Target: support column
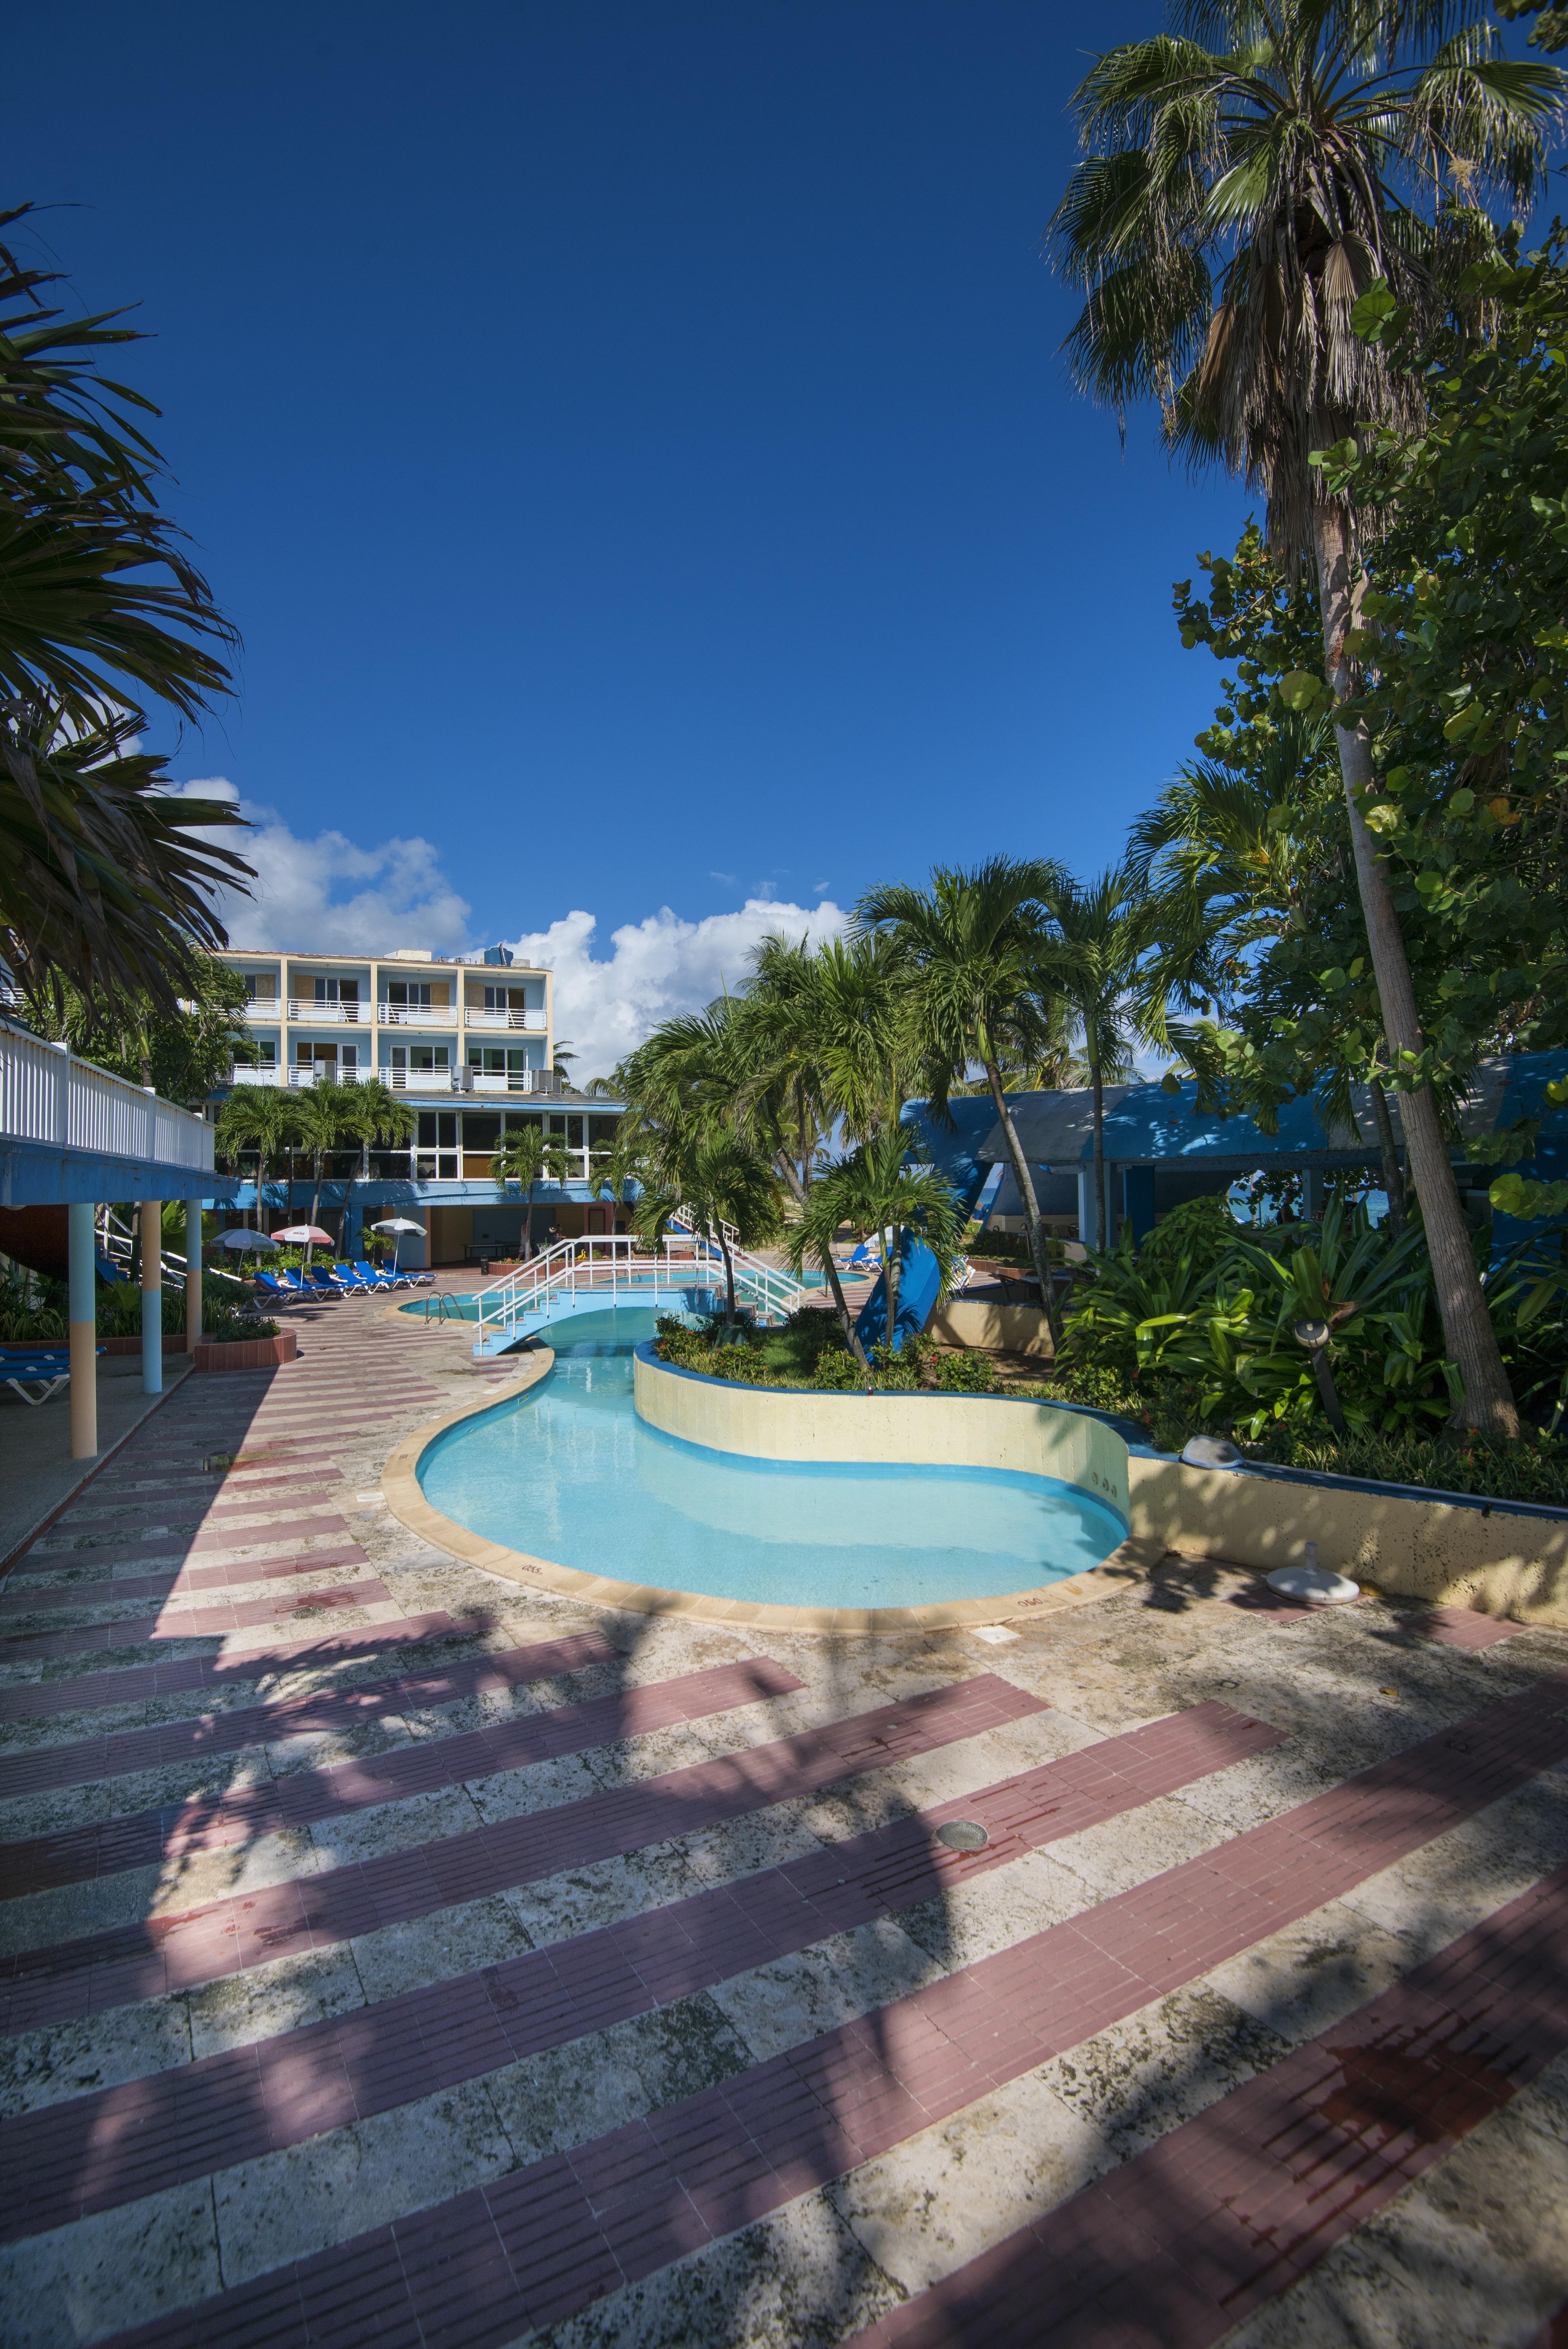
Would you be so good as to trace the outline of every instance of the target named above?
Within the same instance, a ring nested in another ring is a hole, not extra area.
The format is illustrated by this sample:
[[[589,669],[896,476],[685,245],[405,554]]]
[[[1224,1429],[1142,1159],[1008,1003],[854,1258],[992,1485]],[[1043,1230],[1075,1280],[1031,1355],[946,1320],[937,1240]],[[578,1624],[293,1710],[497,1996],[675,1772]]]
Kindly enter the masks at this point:
[[[1323,1168],[1309,1167],[1303,1170],[1303,1213],[1304,1220],[1315,1224],[1321,1223],[1326,1198],[1326,1173]]]
[[[1155,1224],[1155,1171],[1152,1166],[1127,1165],[1123,1171],[1124,1216],[1131,1227],[1135,1246],[1139,1245],[1153,1231]]]
[[[98,1452],[95,1282],[96,1278],[95,1206],[90,1202],[70,1204],[67,1208],[68,1257],[68,1338],[71,1377],[69,1390],[71,1458],[91,1459]]]
[[[1077,1172],[1078,1197],[1079,1237],[1082,1244],[1092,1248],[1097,1248],[1102,1245],[1099,1230],[1098,1201],[1092,1165],[1081,1165]]]
[[[192,1356],[201,1340],[202,1326],[202,1203],[197,1197],[186,1201],[186,1349]]]
[[[144,1394],[156,1395],[161,1392],[162,1332],[161,1328],[161,1203],[153,1199],[140,1202],[140,1226],[141,1268],[142,1382]]]

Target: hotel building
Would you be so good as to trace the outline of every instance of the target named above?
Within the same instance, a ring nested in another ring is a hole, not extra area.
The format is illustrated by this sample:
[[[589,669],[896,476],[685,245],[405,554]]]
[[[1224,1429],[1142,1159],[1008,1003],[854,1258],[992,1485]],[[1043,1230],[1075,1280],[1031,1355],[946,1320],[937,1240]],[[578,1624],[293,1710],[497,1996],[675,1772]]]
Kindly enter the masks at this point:
[[[352,1083],[375,1078],[408,1100],[419,1123],[409,1145],[370,1148],[333,1160],[322,1194],[320,1218],[332,1230],[351,1191],[354,1244],[360,1225],[400,1213],[427,1226],[428,1240],[405,1242],[403,1261],[450,1264],[516,1252],[526,1209],[517,1194],[504,1195],[490,1175],[491,1156],[508,1130],[533,1124],[566,1148],[569,1173],[565,1185],[538,1185],[532,1224],[535,1242],[622,1227],[625,1211],[591,1195],[590,1170],[613,1140],[623,1103],[582,1096],[556,1071],[552,973],[517,963],[509,950],[497,946],[474,957],[438,957],[428,949],[400,947],[376,957],[226,950],[220,958],[240,976],[246,989],[246,1021],[257,1061],[232,1068],[232,1086],[306,1087],[324,1075]],[[265,1186],[264,1220],[275,1226],[307,1216],[315,1184],[302,1155]],[[238,1206],[255,1205],[254,1169]]]

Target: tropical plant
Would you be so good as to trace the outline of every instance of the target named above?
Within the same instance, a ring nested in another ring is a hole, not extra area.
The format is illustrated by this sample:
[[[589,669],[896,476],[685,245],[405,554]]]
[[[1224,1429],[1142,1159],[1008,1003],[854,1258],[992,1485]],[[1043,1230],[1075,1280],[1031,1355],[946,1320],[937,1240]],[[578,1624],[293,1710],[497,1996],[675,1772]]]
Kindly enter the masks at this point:
[[[525,1192],[527,1206],[524,1227],[526,1254],[532,1251],[535,1191],[541,1179],[559,1186],[567,1178],[567,1159],[565,1143],[545,1133],[538,1122],[531,1120],[521,1127],[509,1126],[491,1161],[491,1176],[504,1192],[514,1186]]]
[[[1053,220],[1060,267],[1088,296],[1067,345],[1080,386],[1119,409],[1148,394],[1160,399],[1168,444],[1196,463],[1220,462],[1267,492],[1270,541],[1288,564],[1310,556],[1319,578],[1327,694],[1343,705],[1360,687],[1363,510],[1344,489],[1331,493],[1311,459],[1369,423],[1411,429],[1421,419],[1421,388],[1352,329],[1355,304],[1380,278],[1413,314],[1434,323],[1448,312],[1459,267],[1495,241],[1480,203],[1492,193],[1526,207],[1543,181],[1545,139],[1562,114],[1564,83],[1556,67],[1501,58],[1480,0],[1408,5],[1398,0],[1186,0],[1168,36],[1120,47],[1097,59],[1075,97],[1085,153]],[[1359,720],[1335,728],[1356,873],[1388,1048],[1405,1084],[1404,1123],[1412,1174],[1422,1202],[1449,1350],[1462,1372],[1461,1418],[1511,1434],[1518,1417],[1480,1286],[1431,1086],[1407,1075],[1425,1049],[1404,940],[1380,848],[1362,812],[1373,773],[1369,731]]]
[[[890,1356],[899,1351],[898,1298],[905,1237],[927,1246],[937,1261],[942,1295],[947,1291],[959,1252],[962,1224],[951,1185],[932,1168],[910,1164],[909,1132],[900,1127],[877,1133],[815,1185],[812,1212],[822,1237],[844,1223],[864,1235],[875,1232],[881,1236],[884,1292],[884,1350]],[[848,1316],[836,1281],[835,1293],[841,1315]],[[866,1357],[857,1342],[854,1350],[862,1362]]]
[[[1084,885],[1065,875],[1054,880],[1044,893],[1054,931],[1038,959],[1039,985],[1069,1011],[1080,1036],[1090,1082],[1093,1121],[1093,1174],[1102,1246],[1113,1228],[1104,1142],[1104,1083],[1132,1075],[1137,1044],[1168,1045],[1170,1040],[1165,1011],[1165,974],[1155,947],[1155,910],[1133,872],[1124,865]]]
[[[263,1202],[267,1168],[300,1133],[296,1098],[272,1086],[237,1085],[223,1102],[216,1122],[215,1145],[227,1163],[237,1167],[242,1153],[254,1150],[256,1154],[256,1225],[262,1230]]]
[[[192,952],[180,982],[187,992],[171,1008],[143,989],[124,993],[84,990],[67,979],[56,993],[25,993],[24,1003],[28,1022],[39,1034],[67,1043],[74,1053],[139,1085],[152,1087],[162,1099],[196,1111],[229,1080],[233,1064],[252,1062],[256,1053],[244,1019],[245,993],[243,980],[227,965],[208,954]]]
[[[845,1343],[864,1376],[868,1392],[872,1383],[871,1367],[846,1302],[833,1248],[841,1222],[840,1197],[832,1174],[825,1181],[815,1184],[804,1208],[784,1237],[784,1262],[798,1279],[803,1276],[808,1257],[815,1261],[825,1274]]]
[[[392,1092],[379,1076],[362,1081],[352,1089],[355,1095],[352,1117],[345,1122],[345,1137],[359,1140],[360,1156],[357,1175],[350,1174],[338,1220],[338,1252],[346,1250],[351,1198],[355,1179],[367,1180],[369,1152],[373,1144],[394,1148],[412,1142],[418,1129],[418,1113],[406,1100]]]
[[[312,1163],[313,1190],[309,1224],[317,1225],[327,1159],[369,1141],[370,1130],[367,1104],[358,1083],[345,1083],[317,1072],[315,1083],[301,1091],[293,1104],[293,1131],[296,1141],[303,1145]],[[307,1264],[315,1243],[309,1243],[306,1251]]]
[[[991,1092],[1023,1210],[1029,1244],[1054,1340],[1061,1336],[1036,1189],[1005,1092],[1003,1060],[1030,1059],[1056,1047],[1064,1037],[1059,1001],[1042,990],[1042,957],[1047,933],[1045,901],[1063,878],[1059,866],[1045,861],[997,858],[972,871],[937,867],[927,890],[888,884],[866,894],[855,911],[860,929],[888,934],[907,974],[909,1023],[937,1120],[945,1118],[950,1089],[978,1062]]]
[[[160,758],[140,750],[148,698],[193,719],[231,688],[223,652],[236,641],[157,498],[162,462],[135,419],[158,413],[144,398],[98,371],[104,348],[140,338],[107,313],[78,320],[43,298],[58,275],[30,267],[0,244],[0,917],[19,977],[33,994],[49,995],[63,978],[89,989],[144,989],[169,1010],[192,948],[227,942],[213,900],[220,889],[243,888],[253,872],[236,854],[199,837],[200,831],[244,823],[234,805],[180,798]],[[0,229],[11,228],[31,210],[25,205],[0,215]]]

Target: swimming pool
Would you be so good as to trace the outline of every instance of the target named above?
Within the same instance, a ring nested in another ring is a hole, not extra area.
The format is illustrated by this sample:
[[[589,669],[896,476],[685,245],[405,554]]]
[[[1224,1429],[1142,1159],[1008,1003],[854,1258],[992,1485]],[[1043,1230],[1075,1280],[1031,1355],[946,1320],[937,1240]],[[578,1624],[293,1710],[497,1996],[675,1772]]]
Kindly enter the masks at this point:
[[[555,1371],[529,1393],[445,1432],[422,1455],[418,1478],[431,1506],[482,1537],[579,1571],[710,1596],[815,1608],[895,1608],[1012,1593],[1087,1570],[1125,1538],[1126,1524],[1110,1507],[1055,1478],[981,1468],[760,1461],[691,1444],[649,1427],[634,1413],[631,1354],[618,1349],[598,1353],[558,1351]],[[578,1327],[579,1341],[608,1344]],[[616,1320],[654,1319],[622,1310]]]

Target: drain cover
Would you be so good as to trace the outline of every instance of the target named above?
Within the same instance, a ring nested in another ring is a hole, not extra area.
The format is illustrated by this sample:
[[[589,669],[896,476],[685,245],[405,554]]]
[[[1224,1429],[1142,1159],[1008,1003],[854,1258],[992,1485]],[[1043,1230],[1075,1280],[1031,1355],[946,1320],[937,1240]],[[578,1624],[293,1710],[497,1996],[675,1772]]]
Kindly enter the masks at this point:
[[[937,1830],[937,1840],[948,1847],[961,1851],[977,1850],[986,1847],[990,1841],[988,1832],[978,1821],[954,1820],[945,1824]]]

